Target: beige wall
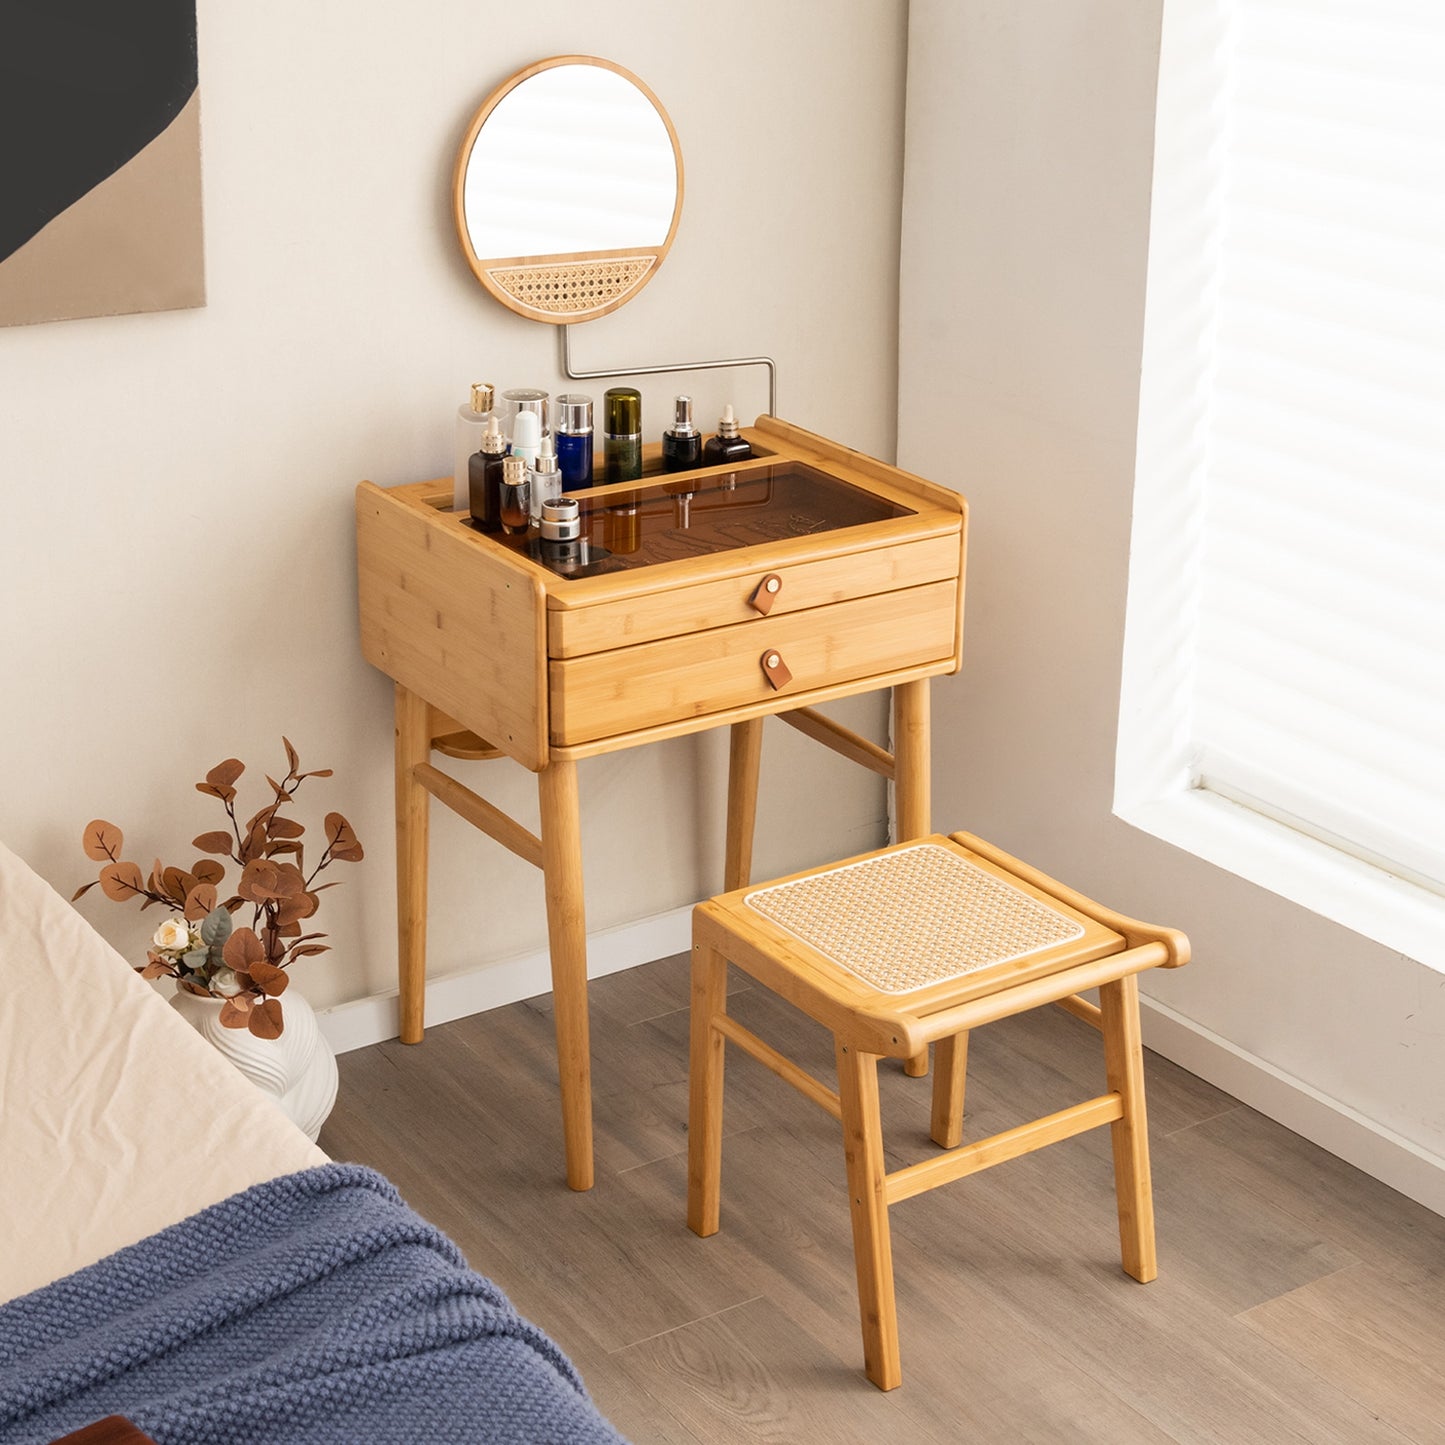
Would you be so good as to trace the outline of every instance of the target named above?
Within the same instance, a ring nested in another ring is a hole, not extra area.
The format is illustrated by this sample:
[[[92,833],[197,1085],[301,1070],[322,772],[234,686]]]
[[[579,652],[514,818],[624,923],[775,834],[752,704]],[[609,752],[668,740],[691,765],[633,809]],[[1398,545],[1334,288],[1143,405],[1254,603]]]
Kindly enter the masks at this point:
[[[1145,1026],[1149,1041],[1399,1187],[1445,1210],[1445,977],[1119,822],[1111,813],[1134,467],[1161,2],[1132,0],[979,0],[966,6],[912,0],[901,303],[899,463],[962,489],[972,505],[964,674],[936,699],[935,822],[968,826],[1130,911],[1187,929],[1197,961],[1179,974],[1151,974],[1145,988],[1163,1007]]]
[[[336,778],[312,783],[315,825],[331,806],[349,813],[369,852],[320,914],[336,951],[306,964],[302,987],[322,1007],[394,987],[389,685],[360,659],[356,638],[351,502],[359,478],[387,484],[450,473],[453,417],[473,379],[563,389],[553,330],[512,316],[483,294],[460,259],[447,196],[455,148],[483,95],[515,69],[551,53],[597,53],[636,71],[669,107],[684,150],[688,196],[673,252],[659,276],[629,308],[574,332],[578,366],[772,353],[780,365],[780,413],[885,458],[892,452],[906,0],[873,0],[840,25],[828,0],[707,6],[648,0],[619,9],[570,0],[538,9],[435,0],[404,10],[380,0],[295,5],[201,3],[199,17],[208,304],[203,310],[0,330],[3,451],[0,589],[5,618],[0,836],[66,894],[90,873],[78,835],[94,815],[120,823],[140,860],[190,861],[189,839],[220,821],[191,784],[232,753],[260,772],[282,767],[281,734]],[[604,928],[688,905],[720,882],[720,783],[725,747],[713,739],[680,741],[582,765],[590,922]],[[439,810],[434,832],[432,970],[444,975],[542,948],[541,882],[530,869]],[[801,737],[769,728],[761,868],[780,871],[881,841],[885,808],[881,787],[813,758]],[[645,421],[657,433],[673,389],[691,389],[708,427],[729,400],[748,418],[767,406],[763,372],[715,373],[644,383]],[[133,958],[155,919],[106,902],[93,892],[80,907]],[[536,826],[533,779],[508,763],[473,772],[490,796]],[[881,721],[876,703],[850,709],[858,723]]]

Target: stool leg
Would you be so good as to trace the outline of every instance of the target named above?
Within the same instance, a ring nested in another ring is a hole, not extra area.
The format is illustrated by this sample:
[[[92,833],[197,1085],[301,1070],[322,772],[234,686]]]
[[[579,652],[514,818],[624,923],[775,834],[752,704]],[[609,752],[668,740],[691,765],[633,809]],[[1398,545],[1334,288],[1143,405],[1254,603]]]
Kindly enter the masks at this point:
[[[861,1052],[840,1041],[835,1041],[841,1110],[866,1375],[880,1390],[890,1390],[902,1383],[881,1130],[876,1055]]]
[[[692,952],[690,1034],[687,1226],[702,1238],[714,1234],[719,1229],[725,1040],[713,1027],[713,1020],[726,1010],[726,961],[715,948],[695,944]]]
[[[724,891],[729,892],[750,882],[761,752],[763,719],[759,717],[732,724],[730,736]]]
[[[1125,1272],[1141,1282],[1151,1282],[1157,1275],[1151,1177],[1148,1144],[1137,975],[1129,975],[1099,987],[1108,1087],[1122,1097],[1124,1115],[1111,1125],[1122,1262]]]
[[[968,1035],[967,1031],[938,1040],[936,1048],[935,1071],[933,1087],[930,1136],[938,1146],[948,1149],[955,1148],[961,1143],[965,1092]]]
[[[412,768],[430,759],[430,709],[424,699],[397,683],[394,694],[394,770],[397,853],[399,1036],[402,1043],[419,1043],[423,1037],[426,960],[429,794],[415,779]]]

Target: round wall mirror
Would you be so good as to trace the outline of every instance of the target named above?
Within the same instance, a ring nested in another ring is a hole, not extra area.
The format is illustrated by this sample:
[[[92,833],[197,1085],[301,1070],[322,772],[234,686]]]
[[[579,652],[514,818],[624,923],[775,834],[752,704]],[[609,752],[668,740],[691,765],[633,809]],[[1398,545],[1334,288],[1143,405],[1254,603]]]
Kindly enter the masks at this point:
[[[560,324],[597,317],[620,306],[650,280],[671,245],[681,211],[683,184],[681,155],[673,125],[655,96],[636,76],[609,61],[583,56],[561,56],[539,62],[514,75],[487,98],[475,116],[459,151],[454,180],[454,214],[464,254],[477,278],[503,304],[526,317]]]

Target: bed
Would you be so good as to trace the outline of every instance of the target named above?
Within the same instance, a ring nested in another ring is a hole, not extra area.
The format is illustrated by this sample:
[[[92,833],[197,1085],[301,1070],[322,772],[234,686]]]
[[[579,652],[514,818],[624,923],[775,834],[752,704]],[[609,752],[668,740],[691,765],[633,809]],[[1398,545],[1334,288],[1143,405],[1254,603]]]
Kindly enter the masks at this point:
[[[55,1441],[118,1414],[155,1441],[298,1442],[418,1440],[616,1442],[621,1438],[594,1408],[570,1363],[543,1331],[519,1316],[499,1288],[470,1269],[450,1241],[410,1210],[384,1178],[362,1167],[333,1162],[193,1030],[23,861],[0,844],[0,1387],[0,1444]]]

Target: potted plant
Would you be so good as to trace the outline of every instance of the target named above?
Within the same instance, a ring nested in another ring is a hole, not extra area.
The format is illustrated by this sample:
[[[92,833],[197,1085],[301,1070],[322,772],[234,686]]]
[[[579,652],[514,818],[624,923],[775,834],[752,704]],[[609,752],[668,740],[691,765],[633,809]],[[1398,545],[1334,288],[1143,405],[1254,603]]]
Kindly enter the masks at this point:
[[[243,823],[236,810],[236,785],[246,767],[234,757],[217,764],[195,788],[223,804],[229,827],[200,834],[192,844],[202,855],[187,870],[156,860],[147,876],[136,862],[123,858],[124,834],[113,824],[99,818],[86,825],[81,843],[87,856],[101,863],[98,878],[77,890],[72,902],[98,884],[107,897],[118,902],[139,901],[142,910],[158,904],[172,914],[156,928],[144,963],[132,965],[147,979],[170,976],[178,987],[173,1004],[244,1071],[268,1088],[284,1075],[274,1093],[313,1138],[335,1097],[335,1062],[304,999],[295,995],[284,1011],[281,999],[290,982],[290,966],[299,959],[327,951],[323,933],[305,930],[319,907],[319,893],[337,884],[315,880],[335,863],[361,861],[364,850],[349,822],[338,812],[325,814],[323,852],[307,872],[305,826],[287,812],[307,778],[332,776],[330,768],[302,772],[296,749],[283,737],[289,768],[282,781],[266,776],[272,799]],[[255,1052],[240,1046],[241,1033],[274,1048],[259,1068],[247,1067]],[[233,893],[223,897],[226,868],[220,857],[240,866]],[[285,1033],[287,1059],[278,1073],[276,1054]],[[304,1095],[288,1107],[287,1093]],[[211,1006],[187,1004],[188,999],[207,1000]],[[250,906],[249,921],[235,921]]]

